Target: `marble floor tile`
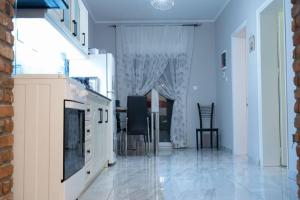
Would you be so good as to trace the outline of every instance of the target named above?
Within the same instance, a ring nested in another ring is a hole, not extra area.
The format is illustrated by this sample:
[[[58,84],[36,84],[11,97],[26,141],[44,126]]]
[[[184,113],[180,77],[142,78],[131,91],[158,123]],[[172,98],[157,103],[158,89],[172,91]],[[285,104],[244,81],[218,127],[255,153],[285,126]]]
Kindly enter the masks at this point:
[[[94,182],[78,200],[290,200],[297,199],[297,188],[295,181],[287,179],[287,172],[286,168],[275,167],[271,168],[262,168],[251,162],[245,157],[233,156],[230,152],[205,150],[198,152],[193,149],[187,149],[183,150],[175,150],[161,153],[159,157],[138,156],[118,157],[117,163],[113,166],[104,170]]]

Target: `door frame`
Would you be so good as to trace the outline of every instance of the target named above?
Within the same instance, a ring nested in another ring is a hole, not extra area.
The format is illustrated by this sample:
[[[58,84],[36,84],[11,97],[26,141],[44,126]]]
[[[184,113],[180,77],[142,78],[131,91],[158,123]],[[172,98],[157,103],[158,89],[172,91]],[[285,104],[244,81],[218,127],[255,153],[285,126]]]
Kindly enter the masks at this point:
[[[261,41],[262,43],[261,36],[261,16],[264,11],[276,0],[266,0],[256,11],[256,32],[257,42],[256,41],[257,48],[257,73],[258,81],[257,79],[258,87],[257,91],[258,93],[258,118],[259,128],[258,126],[259,132],[259,162],[261,167],[265,166],[264,158],[263,153],[264,155],[263,147],[264,143],[263,138],[263,126],[262,122],[263,118],[262,103],[263,99],[262,94],[262,73],[261,68],[262,70],[262,65],[261,46],[262,48]],[[282,152],[281,145],[280,143],[280,157],[282,156]],[[280,139],[282,138],[282,134],[280,129],[280,134]],[[286,155],[286,159],[288,159],[288,155]],[[284,1],[281,2],[284,4]],[[284,59],[286,60],[286,56]],[[282,164],[282,160],[281,163],[279,164]],[[288,163],[285,164],[288,165]]]
[[[237,135],[240,131],[238,129],[238,124],[237,119],[241,119],[242,118],[241,114],[243,113],[237,111],[240,110],[236,108],[236,102],[238,97],[236,97],[237,92],[235,87],[237,83],[238,73],[238,65],[238,61],[236,58],[236,53],[239,44],[238,43],[238,39],[237,35],[244,29],[246,30],[246,36],[247,34],[247,21],[244,21],[231,35],[231,51],[232,69],[231,73],[232,79],[232,98],[233,126],[233,153],[236,155],[247,155],[248,153],[248,149],[244,150],[239,147],[240,140],[237,136]],[[247,144],[248,144],[248,116],[244,125],[245,127],[244,128],[246,131],[245,135]],[[248,64],[247,60],[248,54],[247,49],[246,50],[246,77],[248,77]],[[248,94],[248,78],[246,81],[247,92]],[[247,35],[245,39],[246,45],[245,49],[246,48],[247,48],[247,39],[246,41]],[[248,95],[246,95],[246,103],[247,101]],[[244,114],[248,115],[246,110]]]

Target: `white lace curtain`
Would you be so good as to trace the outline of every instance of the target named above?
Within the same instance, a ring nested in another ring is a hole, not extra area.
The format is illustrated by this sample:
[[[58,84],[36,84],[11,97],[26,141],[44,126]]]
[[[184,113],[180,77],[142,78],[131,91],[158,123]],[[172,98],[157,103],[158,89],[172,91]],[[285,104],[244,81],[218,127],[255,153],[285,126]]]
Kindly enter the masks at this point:
[[[118,97],[121,101],[121,105],[126,105],[126,100],[128,95],[144,95],[152,89],[157,89],[160,94],[170,99],[174,100],[172,121],[171,126],[171,141],[175,148],[179,148],[186,147],[187,143],[187,119],[186,115],[187,105],[187,95],[193,46],[194,34],[194,27],[174,26],[121,26],[117,28],[117,83]]]

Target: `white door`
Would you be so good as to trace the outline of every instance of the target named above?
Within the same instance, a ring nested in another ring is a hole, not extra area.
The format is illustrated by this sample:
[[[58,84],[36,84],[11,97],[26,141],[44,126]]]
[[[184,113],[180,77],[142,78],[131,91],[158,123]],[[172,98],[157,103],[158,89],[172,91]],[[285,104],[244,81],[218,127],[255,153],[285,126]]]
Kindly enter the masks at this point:
[[[248,89],[247,83],[248,78],[247,55],[248,55],[247,46],[246,33],[247,35],[246,24],[244,23],[233,33],[232,38],[232,79],[233,109],[233,151],[235,155],[248,155],[248,101],[247,103]]]
[[[284,22],[282,11],[283,7],[283,1],[279,0],[274,0],[260,8],[257,12],[258,36],[258,63],[260,93],[259,105],[260,109],[260,161],[262,166],[287,166],[287,120],[286,87],[286,76],[285,61]]]

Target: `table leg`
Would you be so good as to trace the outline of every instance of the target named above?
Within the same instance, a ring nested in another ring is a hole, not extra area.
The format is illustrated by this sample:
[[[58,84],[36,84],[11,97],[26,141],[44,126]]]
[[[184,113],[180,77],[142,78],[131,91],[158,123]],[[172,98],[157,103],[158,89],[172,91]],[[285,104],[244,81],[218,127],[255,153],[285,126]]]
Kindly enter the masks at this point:
[[[198,139],[199,141],[198,136],[198,131],[196,129],[196,139],[197,149],[198,152],[199,148],[199,142]]]

